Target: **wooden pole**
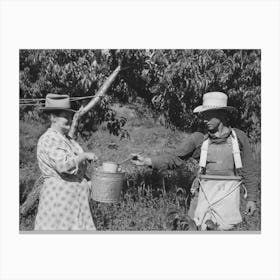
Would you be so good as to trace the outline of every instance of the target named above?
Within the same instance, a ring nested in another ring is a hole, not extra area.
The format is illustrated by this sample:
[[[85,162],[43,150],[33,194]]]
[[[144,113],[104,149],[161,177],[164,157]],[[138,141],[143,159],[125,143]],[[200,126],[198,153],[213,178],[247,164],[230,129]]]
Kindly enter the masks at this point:
[[[92,99],[85,107],[81,107],[77,113],[75,114],[73,118],[71,127],[68,134],[72,139],[74,135],[77,127],[78,126],[78,122],[80,118],[81,117],[94,107],[101,102],[102,99],[105,95],[109,88],[112,84],[121,70],[121,66],[118,66],[113,72],[106,80],[96,94]]]

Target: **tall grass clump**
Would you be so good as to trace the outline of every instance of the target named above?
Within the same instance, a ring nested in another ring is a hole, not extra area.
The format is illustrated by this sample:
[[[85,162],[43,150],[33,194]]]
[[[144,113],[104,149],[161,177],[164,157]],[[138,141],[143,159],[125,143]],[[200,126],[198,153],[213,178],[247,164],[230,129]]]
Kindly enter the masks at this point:
[[[128,162],[122,165],[122,170],[126,173],[120,201],[114,204],[102,203],[90,200],[91,209],[97,229],[105,231],[154,231],[177,230],[194,230],[193,226],[187,219],[187,213],[189,201],[189,191],[198,168],[196,160],[190,159],[182,167],[176,170],[156,170],[146,167],[138,167]],[[100,159],[96,162],[88,165],[87,174],[90,178],[97,167],[105,161],[113,161],[117,162],[127,158],[132,153],[141,153],[145,156],[157,155],[169,149],[175,148],[188,135],[177,130],[172,130],[161,125],[147,114],[142,114],[141,109],[122,107],[117,109],[120,115],[126,117],[127,121],[125,128],[130,136],[123,138],[109,133],[105,123],[101,124],[98,130],[85,137],[79,136],[77,140],[86,151],[94,152]],[[39,137],[47,129],[47,124],[34,120],[25,119],[20,122],[20,205],[24,202],[33,187],[34,183],[40,176],[36,158],[36,147]],[[260,208],[252,218],[244,215],[245,207],[245,200],[241,198],[241,208],[243,221],[235,230],[260,230]],[[20,230],[33,230],[38,201],[26,215],[20,217]],[[260,145],[253,144],[254,157],[260,168]],[[256,203],[260,207],[260,198]]]

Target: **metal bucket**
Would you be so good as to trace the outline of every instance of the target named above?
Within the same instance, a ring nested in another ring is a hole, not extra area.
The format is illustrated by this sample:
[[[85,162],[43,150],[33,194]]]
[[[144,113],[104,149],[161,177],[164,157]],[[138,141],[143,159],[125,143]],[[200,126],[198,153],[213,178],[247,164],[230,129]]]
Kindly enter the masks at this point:
[[[93,200],[100,202],[111,203],[119,201],[121,193],[121,191],[124,179],[124,173],[111,173],[99,171],[97,171],[94,175],[91,180],[92,184],[92,189],[91,196]]]
[[[103,172],[108,173],[116,173],[118,170],[118,164],[114,162],[103,162],[102,169],[103,167]]]

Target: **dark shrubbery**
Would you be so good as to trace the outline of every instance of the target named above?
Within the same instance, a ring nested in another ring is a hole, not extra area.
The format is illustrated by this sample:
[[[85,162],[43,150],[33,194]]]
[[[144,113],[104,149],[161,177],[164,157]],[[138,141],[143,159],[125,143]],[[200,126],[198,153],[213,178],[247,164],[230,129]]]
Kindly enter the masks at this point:
[[[200,128],[200,121],[191,111],[201,103],[203,94],[208,91],[223,91],[229,95],[229,105],[235,106],[238,110],[231,120],[232,125],[245,131],[250,138],[256,159],[260,170],[261,108],[261,50],[20,50],[20,94],[21,102],[30,105],[20,105],[20,203],[22,204],[40,175],[36,159],[36,147],[38,139],[47,127],[47,119],[38,109],[47,93],[68,94],[72,97],[93,96],[121,60],[124,69],[118,77],[100,105],[83,117],[78,133],[78,140],[86,150],[95,152],[101,158],[97,165],[106,160],[118,161],[123,159],[133,152],[141,152],[146,155],[157,154],[169,147],[175,147],[187,133]],[[185,212],[185,203],[196,166],[195,162],[189,160],[185,169],[168,172],[155,173],[150,170],[129,165],[123,166],[126,176],[126,183],[123,189],[122,199],[119,204],[111,205],[92,203],[98,229],[107,230],[163,230],[170,229],[165,218],[169,208],[177,208],[176,217]],[[246,218],[239,229],[248,230],[260,230],[260,211],[252,219]],[[21,217],[20,229],[32,229],[37,205],[28,216]],[[80,99],[72,103],[75,110],[82,105],[87,103],[90,99]],[[90,176],[94,166],[90,166],[88,172]]]
[[[122,120],[116,119],[108,104],[114,101],[124,104],[133,102],[140,97],[152,110],[155,117],[159,118],[164,125],[174,127],[187,132],[198,129],[199,119],[191,112],[195,107],[201,104],[203,94],[208,91],[223,91],[229,95],[229,105],[235,106],[238,110],[232,119],[232,125],[246,131],[254,143],[260,141],[261,133],[261,50],[255,50],[20,50],[20,98],[28,99],[45,97],[48,92],[63,94],[67,93],[72,97],[93,96],[118,63],[122,60],[123,70],[114,83],[108,94],[97,108],[89,113],[83,120],[82,131],[94,131],[101,122],[105,120],[109,121],[109,128],[117,134]],[[35,107],[32,106],[21,106],[21,116]],[[78,100],[72,104],[77,108],[89,100]]]

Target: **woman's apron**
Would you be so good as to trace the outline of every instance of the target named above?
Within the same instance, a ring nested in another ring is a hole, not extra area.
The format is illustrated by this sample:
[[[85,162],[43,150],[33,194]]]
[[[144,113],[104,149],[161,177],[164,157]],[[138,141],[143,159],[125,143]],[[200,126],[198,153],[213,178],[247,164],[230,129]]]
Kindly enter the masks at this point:
[[[216,144],[211,142],[209,138],[204,141],[201,148],[200,166],[202,171],[199,174],[192,187],[192,192],[196,192],[196,196],[192,201],[188,215],[195,220],[197,226],[201,227],[201,230],[207,230],[207,221],[210,221],[217,225],[217,229],[224,230],[230,229],[236,224],[240,223],[242,219],[239,208],[240,204],[240,195],[241,177],[235,175],[235,169],[243,167],[242,166],[236,133],[233,131],[232,135],[227,138],[225,142]]]

